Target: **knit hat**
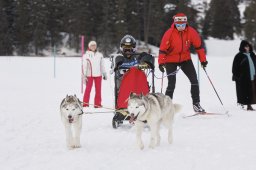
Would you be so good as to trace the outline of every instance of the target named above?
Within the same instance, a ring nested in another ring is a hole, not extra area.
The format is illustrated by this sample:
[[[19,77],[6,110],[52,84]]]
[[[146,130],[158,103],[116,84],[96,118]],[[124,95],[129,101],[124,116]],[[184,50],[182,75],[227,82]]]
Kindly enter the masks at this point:
[[[183,13],[179,13],[175,15],[174,14],[173,18],[175,25],[176,23],[179,24],[187,23],[187,16]]]
[[[96,41],[90,41],[88,44],[89,49],[91,47],[89,46],[96,45],[97,45]]]

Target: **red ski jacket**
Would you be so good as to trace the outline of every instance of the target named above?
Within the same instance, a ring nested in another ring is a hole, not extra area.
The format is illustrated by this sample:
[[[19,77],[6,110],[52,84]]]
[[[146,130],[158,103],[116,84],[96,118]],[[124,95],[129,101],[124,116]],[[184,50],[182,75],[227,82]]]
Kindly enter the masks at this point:
[[[162,38],[159,53],[158,63],[160,64],[169,63],[178,63],[183,62],[189,60],[191,60],[190,47],[192,45],[194,46],[199,57],[200,62],[204,62],[206,61],[206,57],[204,48],[202,46],[201,38],[195,29],[189,26],[186,27],[184,31],[178,31],[175,27],[173,23],[170,28],[166,31]]]

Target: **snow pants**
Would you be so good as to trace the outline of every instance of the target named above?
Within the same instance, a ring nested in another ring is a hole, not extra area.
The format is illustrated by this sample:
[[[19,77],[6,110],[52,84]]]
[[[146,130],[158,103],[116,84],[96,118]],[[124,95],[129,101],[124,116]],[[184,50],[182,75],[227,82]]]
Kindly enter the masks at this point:
[[[95,84],[95,93],[94,102],[94,106],[101,106],[101,88],[102,80],[102,76],[98,76],[100,77],[87,77],[87,80],[86,87],[83,99],[84,104],[82,105],[85,107],[89,106],[89,102],[91,90],[92,89],[93,81]]]
[[[165,64],[167,75],[168,75],[174,72],[177,68],[179,65],[181,68],[181,69],[188,78],[191,84],[191,95],[193,103],[197,103],[200,102],[199,92],[199,88],[196,71],[195,70],[192,60],[190,60],[180,63],[167,63]],[[165,94],[169,96],[172,100],[175,87],[176,81],[176,74],[168,76],[168,85]]]

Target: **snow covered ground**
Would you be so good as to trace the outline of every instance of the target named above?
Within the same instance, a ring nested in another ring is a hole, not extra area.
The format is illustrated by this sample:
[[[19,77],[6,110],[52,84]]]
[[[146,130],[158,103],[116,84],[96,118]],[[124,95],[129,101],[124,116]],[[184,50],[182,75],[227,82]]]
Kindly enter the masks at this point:
[[[199,74],[200,78],[201,104],[208,112],[223,112],[228,109],[230,116],[201,116],[184,119],[182,115],[193,113],[190,94],[190,84],[182,71],[178,71],[174,101],[183,105],[182,111],[175,116],[174,133],[174,143],[170,146],[167,141],[167,129],[161,128],[161,145],[153,150],[147,147],[149,140],[149,132],[146,128],[143,137],[146,148],[142,151],[137,148],[135,141],[135,129],[127,124],[117,129],[113,129],[111,125],[113,114],[109,113],[88,114],[83,116],[83,127],[81,137],[82,149],[68,150],[65,145],[65,135],[64,128],[60,120],[59,105],[62,99],[68,94],[76,94],[82,100],[80,76],[81,58],[66,58],[60,57],[56,59],[56,78],[54,78],[53,57],[42,58],[38,57],[0,57],[0,104],[0,112],[1,116],[0,123],[0,170],[30,170],[41,169],[54,170],[59,169],[114,170],[118,169],[127,170],[135,169],[146,170],[250,170],[256,170],[256,132],[256,111],[248,112],[241,109],[236,105],[235,85],[231,80],[231,69],[233,58],[237,52],[240,41],[226,41],[210,40],[206,41],[208,52],[208,62],[207,71],[219,94],[224,104],[223,109],[205,74],[201,68]],[[109,80],[103,82],[103,106],[113,108],[114,99],[113,94],[113,77],[108,73]],[[160,93],[161,85],[161,80],[157,79],[156,84],[156,91]],[[197,57],[193,57],[194,63],[197,69]],[[110,67],[110,62],[106,58],[106,68]],[[93,108],[86,108],[85,111],[98,111]],[[156,69],[156,76],[160,77],[161,73]],[[167,82],[165,78],[164,83],[164,92]]]

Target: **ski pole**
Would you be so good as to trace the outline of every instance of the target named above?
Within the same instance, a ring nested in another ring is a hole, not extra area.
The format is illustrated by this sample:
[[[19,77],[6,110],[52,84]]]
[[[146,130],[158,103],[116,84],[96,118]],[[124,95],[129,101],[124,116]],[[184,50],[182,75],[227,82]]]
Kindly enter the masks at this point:
[[[162,92],[163,86],[163,82],[164,74],[162,71],[162,75],[161,86],[161,94]]]
[[[84,77],[83,66],[83,62],[84,48],[84,37],[82,34],[81,39],[81,54],[82,52],[81,57],[81,93],[83,93],[83,89]]]
[[[154,77],[155,73],[153,69],[152,72],[152,92],[155,93],[155,82]]]
[[[212,86],[217,96],[225,111],[225,115],[226,114],[229,116],[228,112],[225,108],[222,101],[221,100],[212,82],[204,66],[203,69],[205,71],[206,75]]]

